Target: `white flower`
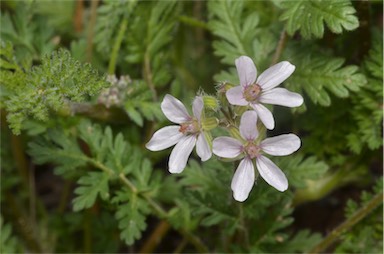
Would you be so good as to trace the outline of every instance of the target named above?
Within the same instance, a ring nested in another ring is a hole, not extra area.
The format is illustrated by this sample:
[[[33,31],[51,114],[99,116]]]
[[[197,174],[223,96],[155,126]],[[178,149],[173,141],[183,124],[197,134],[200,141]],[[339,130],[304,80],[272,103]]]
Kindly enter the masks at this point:
[[[150,141],[146,144],[146,148],[152,151],[157,151],[166,149],[176,144],[171,153],[169,160],[169,171],[172,173],[179,173],[183,171],[187,163],[189,157],[195,145],[196,145],[196,152],[203,162],[211,157],[212,153],[201,126],[201,116],[204,105],[202,97],[198,96],[194,99],[192,108],[194,116],[190,116],[182,102],[168,94],[164,98],[161,104],[161,108],[165,116],[171,121],[178,124],[164,127],[154,133]]]
[[[291,92],[283,88],[275,88],[290,76],[295,71],[295,66],[286,61],[281,62],[269,68],[265,71],[257,78],[257,70],[251,58],[244,56],[240,56],[235,62],[240,82],[240,85],[232,88],[227,91],[226,96],[229,102],[234,105],[245,106],[249,105],[254,109],[266,128],[270,129],[274,129],[274,119],[272,113],[264,106],[261,103],[291,107],[295,107],[299,106],[303,103],[303,99],[301,95],[296,93]]]
[[[221,157],[228,158],[234,158],[239,157],[243,158],[238,167],[233,177],[231,185],[234,198],[238,201],[242,202],[247,199],[255,181],[255,176],[253,159],[255,159],[258,171],[263,179],[270,185],[282,192],[288,188],[288,182],[284,173],[269,159],[260,153],[263,152],[271,155],[280,156],[288,155],[298,150],[301,144],[300,138],[293,134],[287,134],[265,139],[259,143],[256,140],[258,136],[258,131],[256,127],[257,115],[254,111],[247,111],[242,115],[239,129],[242,140],[238,140],[231,137],[219,137],[213,140],[213,153]]]

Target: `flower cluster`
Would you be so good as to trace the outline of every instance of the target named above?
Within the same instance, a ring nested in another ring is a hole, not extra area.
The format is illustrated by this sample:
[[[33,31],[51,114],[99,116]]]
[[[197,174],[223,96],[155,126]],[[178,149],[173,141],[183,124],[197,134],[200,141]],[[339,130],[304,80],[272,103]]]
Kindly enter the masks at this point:
[[[162,150],[175,145],[169,159],[169,172],[174,173],[182,172],[195,145],[197,154],[203,162],[210,159],[213,153],[219,157],[241,160],[236,170],[231,183],[234,199],[241,202],[247,199],[256,179],[255,168],[260,176],[270,185],[282,192],[288,188],[288,181],[284,173],[268,158],[264,154],[279,156],[288,155],[298,150],[301,144],[300,138],[293,134],[286,134],[261,140],[257,126],[258,118],[267,129],[273,129],[275,124],[272,113],[262,104],[268,104],[292,107],[300,106],[303,102],[302,96],[282,88],[275,88],[288,78],[295,71],[295,66],[286,61],[281,62],[269,68],[257,78],[257,70],[252,60],[246,56],[240,56],[235,62],[240,82],[239,85],[226,90],[225,97],[228,103],[234,107],[245,108],[245,112],[241,115],[239,125],[235,129],[235,135],[232,127],[230,132],[233,137],[217,137],[212,141],[210,132],[212,128],[216,127],[218,122],[235,122],[237,116],[223,110],[225,119],[221,121],[205,117],[204,110],[219,107],[216,100],[204,100],[204,96],[196,96],[192,104],[193,117],[189,114],[182,102],[170,95],[165,96],[161,105],[162,111],[169,120],[177,125],[167,126],[157,131],[146,145],[149,150],[154,151]],[[229,126],[224,123],[224,127]]]

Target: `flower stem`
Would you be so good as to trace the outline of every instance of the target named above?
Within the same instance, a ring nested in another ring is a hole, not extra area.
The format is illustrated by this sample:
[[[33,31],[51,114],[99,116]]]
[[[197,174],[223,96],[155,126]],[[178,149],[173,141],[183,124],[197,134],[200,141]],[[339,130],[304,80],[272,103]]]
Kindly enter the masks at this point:
[[[367,216],[378,206],[383,203],[383,192],[381,192],[373,197],[370,202],[369,202],[364,206],[354,213],[350,218],[345,221],[331,232],[323,240],[312,249],[309,253],[319,253],[323,251],[328,247],[335,241],[336,241],[341,234],[345,232],[351,228],[360,221]]]
[[[128,19],[124,17],[120,25],[117,37],[116,38],[112,51],[108,68],[108,72],[110,75],[115,74],[116,65],[118,54],[124,35],[127,28],[128,23]]]
[[[277,63],[280,57],[288,39],[287,33],[284,29],[281,33],[279,41],[275,52],[272,60],[271,65],[273,65]]]

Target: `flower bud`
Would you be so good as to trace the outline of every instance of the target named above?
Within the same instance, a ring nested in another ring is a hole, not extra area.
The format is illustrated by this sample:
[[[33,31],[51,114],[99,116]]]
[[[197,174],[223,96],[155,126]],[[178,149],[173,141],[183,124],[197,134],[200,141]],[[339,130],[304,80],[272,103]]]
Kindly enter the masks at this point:
[[[215,97],[207,95],[205,95],[203,96],[204,106],[207,107],[209,109],[214,110],[212,111],[217,111],[219,108],[219,103]]]

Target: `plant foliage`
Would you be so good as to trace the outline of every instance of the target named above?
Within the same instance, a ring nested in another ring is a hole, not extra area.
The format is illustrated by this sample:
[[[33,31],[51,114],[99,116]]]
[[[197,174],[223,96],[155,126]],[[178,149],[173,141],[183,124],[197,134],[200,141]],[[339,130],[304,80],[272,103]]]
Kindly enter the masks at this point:
[[[76,102],[83,101],[90,95],[94,95],[107,85],[103,79],[90,65],[81,63],[73,59],[68,51],[61,49],[51,55],[47,55],[42,58],[42,64],[25,71],[18,66],[14,59],[10,59],[9,46],[3,43],[2,54],[2,67],[7,69],[1,69],[3,79],[1,83],[5,94],[5,107],[8,113],[7,119],[15,134],[19,134],[22,122],[30,116],[39,120],[47,121],[49,114],[49,110],[59,111],[68,101],[72,101]]]
[[[356,11],[349,0],[334,1],[310,0],[308,1],[284,1],[280,4],[284,11],[280,18],[281,20],[286,21],[286,27],[288,34],[293,35],[298,29],[301,35],[306,39],[310,39],[311,37],[320,38],[324,36],[324,22],[332,32],[339,34],[343,32],[343,29],[348,30],[355,30],[359,25],[358,19],[355,15]]]

